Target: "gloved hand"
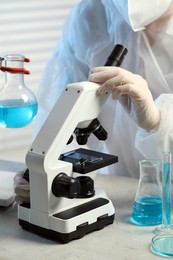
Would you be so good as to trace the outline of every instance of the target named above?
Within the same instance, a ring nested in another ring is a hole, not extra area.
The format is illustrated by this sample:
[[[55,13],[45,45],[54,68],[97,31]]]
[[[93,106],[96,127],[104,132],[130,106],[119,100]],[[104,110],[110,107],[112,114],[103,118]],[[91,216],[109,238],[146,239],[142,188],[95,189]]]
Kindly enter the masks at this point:
[[[24,202],[29,202],[30,198],[30,193],[29,182],[25,179],[24,178],[24,174],[26,170],[25,168],[23,171],[17,173],[15,177],[14,178],[14,199],[16,203],[16,204],[20,204]]]
[[[97,67],[92,69],[89,77],[89,81],[95,82],[101,84],[101,86],[98,91],[99,94],[104,94],[107,92],[112,92],[112,99],[118,99],[125,109],[135,120],[140,127],[149,130],[156,130],[159,125],[160,121],[160,112],[156,106],[153,100],[152,95],[149,89],[146,81],[140,76],[118,67],[113,67],[106,66],[102,67]]]

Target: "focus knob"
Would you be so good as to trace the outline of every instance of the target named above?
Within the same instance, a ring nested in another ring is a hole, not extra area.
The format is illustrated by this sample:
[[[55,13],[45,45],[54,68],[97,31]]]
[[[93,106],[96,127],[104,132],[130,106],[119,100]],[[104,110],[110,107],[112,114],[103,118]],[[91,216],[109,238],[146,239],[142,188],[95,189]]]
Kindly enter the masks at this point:
[[[77,196],[80,191],[80,181],[75,178],[70,177],[66,174],[64,173],[59,173],[54,179],[52,185],[52,190],[53,194],[57,197],[61,197],[72,198],[70,199],[77,197]]]
[[[78,198],[87,198],[91,197],[95,195],[94,184],[93,178],[92,180],[89,176],[78,176],[80,177],[75,178],[79,180],[81,188],[79,194],[78,193]]]

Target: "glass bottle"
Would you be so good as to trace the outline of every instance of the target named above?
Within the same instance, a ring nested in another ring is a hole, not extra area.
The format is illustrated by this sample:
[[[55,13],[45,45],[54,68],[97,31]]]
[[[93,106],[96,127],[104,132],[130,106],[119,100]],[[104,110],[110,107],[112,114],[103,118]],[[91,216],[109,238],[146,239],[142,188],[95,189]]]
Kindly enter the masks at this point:
[[[18,128],[23,127],[31,123],[36,116],[38,107],[37,100],[35,96],[31,90],[25,86],[24,79],[24,74],[29,74],[30,72],[23,67],[23,62],[29,62],[29,60],[22,55],[17,55],[11,54],[7,55],[0,60],[1,64],[0,69],[1,71],[5,72],[5,84],[0,91],[0,126],[11,128]],[[2,64],[4,61],[5,65],[3,67]]]
[[[131,220],[133,224],[145,226],[156,225],[160,224],[162,221],[162,190],[160,178],[160,162],[156,160],[143,160],[139,162],[140,172],[140,177],[139,182],[133,207],[132,216]]]

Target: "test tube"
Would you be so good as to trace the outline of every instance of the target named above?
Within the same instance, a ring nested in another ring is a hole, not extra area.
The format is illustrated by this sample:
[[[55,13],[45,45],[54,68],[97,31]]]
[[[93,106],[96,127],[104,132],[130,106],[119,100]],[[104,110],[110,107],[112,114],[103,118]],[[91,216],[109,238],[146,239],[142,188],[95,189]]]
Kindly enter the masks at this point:
[[[171,156],[172,156],[170,152],[166,152],[162,153],[162,225],[161,225],[154,230],[155,235],[152,239],[151,246],[151,251],[159,255],[167,257],[173,257],[173,226],[171,223],[172,202],[171,199],[171,163],[172,165],[171,159],[172,161]]]
[[[163,152],[162,155],[162,225],[165,227],[169,227],[171,224],[171,213],[172,209],[171,192],[171,160],[172,160],[170,152]]]
[[[172,220],[171,217],[172,210],[171,191],[171,178],[172,160],[172,156],[171,152],[163,152],[162,155],[162,224],[156,227],[153,231],[154,234],[159,235],[167,235],[168,233],[172,234],[173,230]]]

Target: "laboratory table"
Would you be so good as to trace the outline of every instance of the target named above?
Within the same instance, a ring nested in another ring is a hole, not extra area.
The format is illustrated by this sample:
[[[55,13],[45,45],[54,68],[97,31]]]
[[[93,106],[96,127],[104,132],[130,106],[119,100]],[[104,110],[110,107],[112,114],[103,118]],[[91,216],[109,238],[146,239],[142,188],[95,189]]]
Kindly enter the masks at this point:
[[[146,227],[136,226],[130,223],[130,216],[136,192],[138,181],[137,179],[122,177],[103,175],[98,175],[95,179],[95,186],[104,189],[114,205],[116,211],[114,223],[98,231],[95,231],[86,235],[80,239],[74,240],[68,243],[64,244],[52,241],[22,229],[18,224],[17,213],[17,207],[0,207],[0,260],[31,260],[80,260],[143,260],[148,259],[153,260],[162,258],[150,252],[150,242],[153,236],[152,231],[154,227]],[[17,170],[17,163],[15,168],[12,162],[13,169]],[[2,161],[0,161],[1,167],[2,169]],[[8,164],[9,170],[11,166]],[[21,164],[19,164],[19,168],[21,168]]]

